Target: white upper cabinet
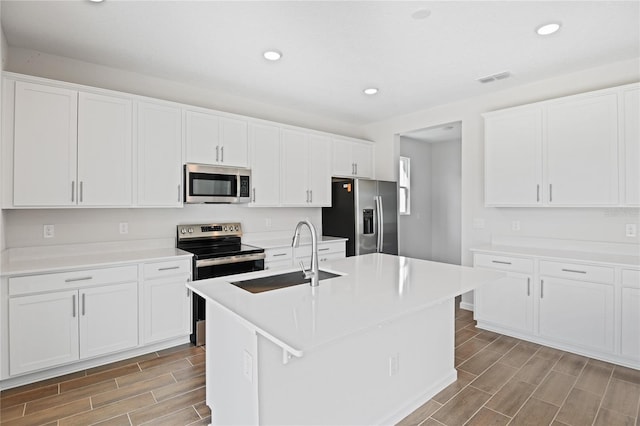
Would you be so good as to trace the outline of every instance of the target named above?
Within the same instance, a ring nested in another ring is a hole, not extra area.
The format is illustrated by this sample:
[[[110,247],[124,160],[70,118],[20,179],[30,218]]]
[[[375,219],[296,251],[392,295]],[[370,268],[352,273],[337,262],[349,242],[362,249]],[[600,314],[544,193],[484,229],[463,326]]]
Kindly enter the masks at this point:
[[[130,206],[132,202],[132,104],[130,100],[101,95],[79,92],[78,125],[78,204],[89,206]]]
[[[182,112],[180,108],[176,107],[145,102],[137,102],[137,205],[142,206],[165,207],[182,207]]]
[[[547,191],[546,202],[552,205],[614,205],[618,203],[618,109],[617,94],[611,93],[598,95],[581,97],[574,100],[550,104],[546,110],[546,165],[547,169],[545,187]]]
[[[624,147],[625,191],[625,204],[637,206],[640,205],[640,87],[636,85],[635,87],[631,87],[627,90],[623,91],[624,113],[624,117],[622,137],[624,142]]]
[[[358,142],[345,139],[338,139],[336,138],[332,140],[333,148],[332,175],[338,176],[368,178],[373,178],[373,149],[372,144],[364,142]]]
[[[542,167],[542,129],[541,110],[538,108],[512,109],[485,119],[485,203],[489,205],[536,205],[541,203]]]
[[[281,204],[288,206],[306,206],[310,207],[329,206],[331,202],[330,188],[331,184],[330,166],[331,158],[330,142],[327,137],[295,130],[283,129],[281,143]]]
[[[492,206],[592,206],[640,205],[640,173],[638,169],[640,158],[638,120],[639,111],[638,100],[639,86],[634,84],[492,112],[485,114],[485,204]]]
[[[188,163],[212,164],[224,166],[248,167],[248,138],[246,121],[242,120],[218,116],[214,114],[187,110],[185,114],[186,120],[186,155]]]
[[[277,206],[280,202],[280,128],[276,126],[266,125],[262,124],[250,123],[249,128],[251,180],[251,206]]]
[[[76,204],[77,124],[77,91],[22,82],[16,82],[15,88],[14,151],[13,202],[14,206],[68,206]]]

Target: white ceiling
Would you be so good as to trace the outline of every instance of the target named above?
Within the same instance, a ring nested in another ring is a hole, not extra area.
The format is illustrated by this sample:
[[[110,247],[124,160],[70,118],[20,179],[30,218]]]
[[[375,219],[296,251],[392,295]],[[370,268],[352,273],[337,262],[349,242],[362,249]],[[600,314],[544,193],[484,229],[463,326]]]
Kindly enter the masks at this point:
[[[2,0],[2,24],[9,46],[25,48],[154,76],[250,98],[279,106],[308,112],[356,124],[373,122],[440,104],[602,64],[640,56],[640,1],[448,1],[444,2],[392,1],[257,1],[122,1],[110,0],[97,4],[84,0],[15,1]],[[534,28],[547,21],[560,21],[563,25],[558,33],[545,38],[535,35]],[[481,85],[475,79],[506,70],[512,71],[512,78]],[[281,62],[267,63],[261,53],[271,47],[284,53]],[[414,20],[411,14],[424,7],[432,13],[427,19]],[[379,87],[380,93],[372,97],[361,93],[368,86]]]
[[[436,143],[454,140],[461,140],[461,121],[447,123],[432,127],[414,130],[400,134],[400,136],[420,141],[431,143]]]

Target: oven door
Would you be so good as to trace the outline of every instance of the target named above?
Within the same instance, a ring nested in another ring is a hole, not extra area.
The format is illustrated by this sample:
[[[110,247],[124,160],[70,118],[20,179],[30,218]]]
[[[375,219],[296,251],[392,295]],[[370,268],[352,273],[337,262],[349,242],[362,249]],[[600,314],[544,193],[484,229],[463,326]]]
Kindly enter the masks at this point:
[[[246,169],[219,167],[196,164],[185,164],[185,196],[184,198],[186,203],[241,203],[250,201],[249,195],[250,181],[250,171]]]
[[[264,270],[265,253],[258,253],[254,254],[227,258],[210,259],[195,261],[194,274],[194,280],[200,280],[256,271]],[[194,345],[201,346],[206,344],[205,334],[206,330],[206,300],[193,292],[193,307],[192,330],[191,340]]]

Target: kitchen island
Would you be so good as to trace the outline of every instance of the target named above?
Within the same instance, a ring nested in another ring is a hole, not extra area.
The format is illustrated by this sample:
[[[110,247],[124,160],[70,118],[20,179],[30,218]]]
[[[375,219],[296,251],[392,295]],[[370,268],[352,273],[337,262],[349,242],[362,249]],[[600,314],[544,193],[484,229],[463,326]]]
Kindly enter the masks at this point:
[[[503,277],[502,273],[382,254],[371,254],[332,261],[321,269],[342,275],[321,281],[317,288],[304,284],[254,294],[230,283],[294,270],[265,271],[188,283],[188,287],[207,299],[207,404],[212,408],[212,424],[390,424],[400,420],[457,378],[454,362],[454,300],[456,296]]]

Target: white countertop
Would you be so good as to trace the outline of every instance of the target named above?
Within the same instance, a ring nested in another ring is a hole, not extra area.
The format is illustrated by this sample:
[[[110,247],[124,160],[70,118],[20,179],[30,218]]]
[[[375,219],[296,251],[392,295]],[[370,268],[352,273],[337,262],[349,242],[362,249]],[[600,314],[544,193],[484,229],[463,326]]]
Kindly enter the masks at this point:
[[[243,238],[243,243],[259,247],[265,249],[270,249],[287,247],[291,247],[292,241],[292,237],[271,239],[253,239],[247,236],[246,238]],[[318,243],[329,242],[347,241],[348,238],[327,236],[318,236]],[[300,241],[300,246],[311,245],[311,239],[303,237]]]
[[[472,252],[476,252],[506,255],[521,255],[542,258],[546,260],[561,260],[581,262],[611,264],[622,266],[640,267],[640,246],[638,255],[584,251],[555,249],[536,247],[510,246],[504,245],[486,245],[470,249]]]
[[[69,254],[62,256],[42,257],[12,259],[4,253],[2,257],[2,267],[0,271],[0,276],[13,276],[64,271],[78,269],[97,268],[122,265],[124,263],[137,263],[168,260],[179,258],[190,258],[192,254],[176,248],[155,248],[149,249],[95,252],[84,254]]]
[[[302,356],[305,352],[349,335],[418,311],[447,300],[504,276],[503,273],[383,254],[369,254],[335,260],[323,265],[321,269],[346,275],[332,279],[322,280],[316,290],[305,284],[254,294],[233,285],[228,282],[271,275],[275,271],[265,271],[192,282],[186,286],[213,303],[217,303],[236,315],[247,325],[296,356]],[[297,270],[297,268],[278,270],[277,274]]]

